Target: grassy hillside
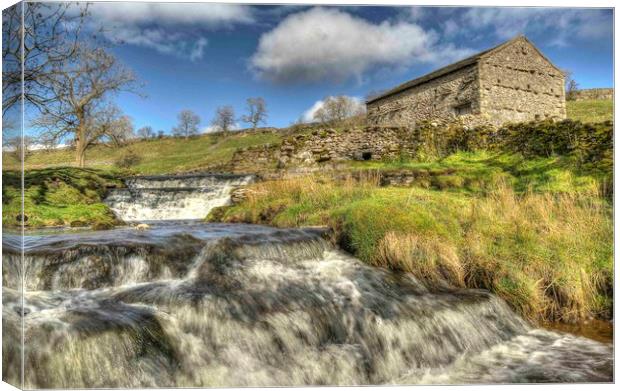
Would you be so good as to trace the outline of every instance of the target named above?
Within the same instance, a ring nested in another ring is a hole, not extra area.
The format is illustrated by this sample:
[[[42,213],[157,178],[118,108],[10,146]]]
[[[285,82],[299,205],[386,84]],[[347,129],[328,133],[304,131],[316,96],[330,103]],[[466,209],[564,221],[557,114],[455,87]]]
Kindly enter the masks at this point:
[[[228,163],[236,149],[265,144],[280,143],[282,139],[282,134],[277,132],[253,132],[233,133],[227,136],[216,134],[202,135],[188,140],[181,138],[166,138],[135,142],[127,146],[117,149],[106,146],[97,146],[87,151],[87,167],[108,170],[114,167],[115,163],[130,152],[139,157],[139,162],[130,168],[137,174],[151,174],[181,172],[195,170],[203,170]],[[599,122],[613,118],[613,101],[576,101],[567,103],[569,119],[579,120],[583,122]],[[30,155],[26,162],[26,169],[35,169],[66,166],[72,166],[74,162],[74,151],[67,149],[49,152],[37,151]],[[3,153],[3,169],[19,169],[18,162],[11,154]]]
[[[567,101],[567,115],[569,119],[577,120],[585,123],[588,122],[600,122],[609,120],[613,120],[613,100],[585,100],[583,101]]]
[[[282,139],[278,133],[267,132],[254,132],[234,133],[230,135],[212,134],[197,136],[189,139],[177,138],[167,138],[133,142],[121,148],[114,148],[103,145],[96,146],[86,152],[87,167],[102,170],[109,170],[114,168],[117,161],[129,153],[138,157],[139,161],[130,167],[131,171],[137,174],[153,174],[183,172],[194,170],[205,170],[218,165],[228,163],[236,149],[263,144],[278,143]],[[53,167],[72,166],[74,162],[74,151],[69,149],[48,152],[44,151],[35,151],[27,158],[25,166],[27,170]],[[18,169],[19,163],[12,154],[3,153],[3,169],[11,168]]]

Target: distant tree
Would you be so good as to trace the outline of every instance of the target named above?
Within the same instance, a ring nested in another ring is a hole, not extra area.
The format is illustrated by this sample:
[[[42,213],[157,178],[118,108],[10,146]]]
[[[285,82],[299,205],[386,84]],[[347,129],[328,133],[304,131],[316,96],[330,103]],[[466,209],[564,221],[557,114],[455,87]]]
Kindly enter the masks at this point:
[[[155,136],[155,134],[152,127],[150,126],[145,126],[137,130],[137,136],[142,139],[146,140]]]
[[[564,70],[565,84],[565,94],[566,100],[574,100],[577,92],[579,88],[579,85],[574,79],[571,71],[566,70],[565,72]]]
[[[48,80],[50,87],[57,99],[53,102],[48,102],[43,110],[42,116],[35,121],[34,125],[40,127],[53,134],[54,138],[59,139],[67,135],[71,135],[75,151],[76,164],[80,167],[84,167],[86,149],[104,136],[100,131],[104,128],[114,132],[119,131],[118,127],[101,127],[101,118],[96,118],[94,114],[103,115],[97,108],[101,106],[108,96],[120,91],[133,91],[135,77],[133,73],[119,64],[116,58],[101,48],[94,49],[84,46],[78,46],[76,56],[65,62],[55,70]],[[108,132],[107,136],[114,141],[121,139],[117,135]]]
[[[97,112],[91,113],[92,123],[92,137],[96,140],[110,142],[114,147],[119,147],[127,143],[130,139],[134,137],[134,128],[132,119],[128,116],[123,114],[121,110],[115,105],[109,104]]]
[[[19,137],[21,136],[17,136],[6,139],[3,139],[3,143],[8,152],[10,152],[16,160],[21,161],[22,159],[26,160],[30,156],[34,142],[33,138],[29,136]]]
[[[198,126],[200,123],[200,117],[190,110],[182,110],[177,117],[179,122],[177,126],[172,129],[174,135],[187,138],[198,133]]]
[[[162,130],[159,130],[157,136],[160,139],[164,138],[165,134],[166,133]]]
[[[322,123],[341,122],[348,118],[362,114],[364,109],[362,104],[353,98],[342,95],[340,96],[334,96],[328,97],[323,100],[323,105],[314,113],[313,118]]]
[[[259,123],[265,123],[267,115],[266,103],[262,97],[257,97],[255,98],[248,98],[246,101],[247,114],[242,116],[242,121],[251,124],[254,131]]]
[[[234,110],[232,106],[227,105],[218,107],[216,111],[216,115],[211,124],[218,130],[223,132],[227,132],[232,129],[235,123],[235,115]]]

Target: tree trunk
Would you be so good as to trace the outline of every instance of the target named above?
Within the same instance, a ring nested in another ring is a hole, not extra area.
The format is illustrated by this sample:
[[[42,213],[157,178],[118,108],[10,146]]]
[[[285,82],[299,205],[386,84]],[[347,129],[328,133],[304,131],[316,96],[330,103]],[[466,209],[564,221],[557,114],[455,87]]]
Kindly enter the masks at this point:
[[[77,166],[81,168],[85,167],[85,154],[87,143],[85,134],[85,130],[80,124],[76,133],[76,152],[75,161]]]

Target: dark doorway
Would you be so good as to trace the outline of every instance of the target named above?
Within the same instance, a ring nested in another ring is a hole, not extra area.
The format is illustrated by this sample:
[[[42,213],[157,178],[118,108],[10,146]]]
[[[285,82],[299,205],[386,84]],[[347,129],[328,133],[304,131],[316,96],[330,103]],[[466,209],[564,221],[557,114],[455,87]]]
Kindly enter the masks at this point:
[[[364,152],[362,152],[362,160],[370,160],[372,157],[372,153],[368,151]]]

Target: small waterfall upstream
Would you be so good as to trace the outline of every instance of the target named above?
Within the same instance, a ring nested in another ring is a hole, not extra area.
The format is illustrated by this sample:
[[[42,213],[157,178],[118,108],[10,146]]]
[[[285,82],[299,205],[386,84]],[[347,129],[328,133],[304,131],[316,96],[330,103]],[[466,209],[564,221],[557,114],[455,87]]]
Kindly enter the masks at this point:
[[[119,218],[125,221],[181,220],[188,219],[201,219],[207,216],[210,210],[215,207],[224,205],[228,202],[230,193],[234,187],[248,184],[255,178],[249,175],[200,174],[193,175],[161,176],[151,176],[135,177],[125,180],[126,188],[114,189],[109,192],[105,202]]]
[[[21,268],[21,237],[6,235],[3,239],[3,361],[5,381],[19,384],[21,358],[20,327],[24,323],[24,386],[28,388],[190,387],[462,383],[554,382],[611,382],[613,361],[612,346],[576,336],[533,328],[513,313],[501,299],[485,291],[466,289],[431,291],[411,276],[368,266],[325,241],[321,229],[279,229],[249,225],[186,223],[155,224],[149,231],[138,231],[127,227],[105,231],[24,237],[24,264]],[[19,293],[23,277],[25,292],[23,310]]]

